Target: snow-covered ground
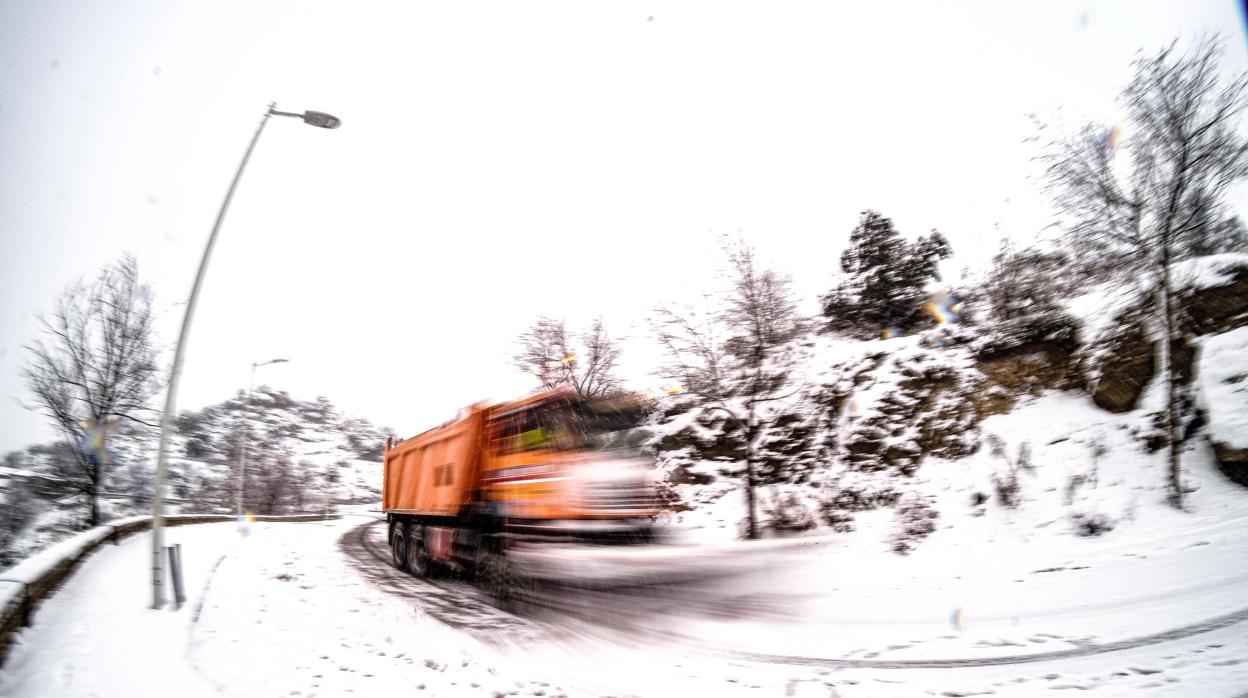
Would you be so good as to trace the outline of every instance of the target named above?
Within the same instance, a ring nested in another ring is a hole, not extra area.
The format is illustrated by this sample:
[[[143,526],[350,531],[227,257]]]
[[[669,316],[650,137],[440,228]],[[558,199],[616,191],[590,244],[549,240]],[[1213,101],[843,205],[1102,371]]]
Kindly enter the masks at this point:
[[[1089,539],[1063,547],[1002,536],[925,555],[922,545],[910,558],[835,542],[789,547],[764,540],[764,551],[724,547],[713,554],[757,557],[727,576],[687,579],[679,584],[583,595],[584,612],[534,611],[514,627],[452,627],[437,620],[435,606],[375,581],[339,543],[345,534],[370,520],[359,515],[324,523],[260,523],[244,538],[231,523],[170,528],[169,540],[183,545],[189,601],[180,611],[149,611],[148,538],[143,534],[101,549],[38,612],[0,673],[0,696],[336,696],[364,693],[395,695],[969,695],[1036,695],[1052,689],[1095,689],[1098,695],[1237,695],[1248,685],[1248,623],[1227,616],[1248,607],[1248,549],[1241,536],[1245,514],[1223,514],[1214,526],[1201,517],[1156,523],[1170,529],[1165,538]],[[629,564],[681,565],[662,549],[640,550]],[[559,604],[574,605],[578,596],[549,596]],[[401,578],[397,584],[421,589],[427,582]],[[1050,651],[1057,657],[1018,662]]]
[[[180,611],[150,611],[150,538],[138,535],[96,553],[36,615],[34,627],[23,631],[0,675],[0,696],[254,696],[315,695],[332,696],[360,693],[405,694],[422,687],[432,695],[477,695],[490,690],[534,695],[546,688],[542,683],[504,678],[480,661],[490,654],[477,642],[372,587],[343,560],[336,544],[345,527],[359,525],[361,518],[351,517],[327,523],[255,523],[244,538],[234,524],[208,524],[167,529],[167,544],[182,544],[188,600]]]

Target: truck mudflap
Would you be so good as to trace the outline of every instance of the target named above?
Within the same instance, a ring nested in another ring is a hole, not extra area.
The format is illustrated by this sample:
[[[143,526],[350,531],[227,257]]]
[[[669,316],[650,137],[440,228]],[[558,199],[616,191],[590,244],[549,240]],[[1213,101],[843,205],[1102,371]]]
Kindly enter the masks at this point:
[[[456,529],[448,527],[434,526],[425,526],[425,543],[429,556],[440,562],[449,563],[453,561],[454,541]]]

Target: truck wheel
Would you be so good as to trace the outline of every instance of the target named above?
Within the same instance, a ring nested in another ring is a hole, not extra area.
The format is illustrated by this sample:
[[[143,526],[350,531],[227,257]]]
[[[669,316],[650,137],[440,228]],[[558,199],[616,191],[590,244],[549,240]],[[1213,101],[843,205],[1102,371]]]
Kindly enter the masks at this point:
[[[406,542],[407,566],[406,570],[415,576],[423,578],[429,576],[431,563],[423,538],[421,527],[413,526],[406,530]]]
[[[392,553],[392,561],[395,568],[405,572],[409,571],[408,564],[408,524],[405,522],[401,522],[392,529],[392,537],[390,542]]]
[[[476,580],[478,585],[491,597],[497,602],[505,607],[509,603],[511,587],[509,572],[504,554],[498,551],[489,551],[479,555],[476,565]]]
[[[516,569],[498,543],[491,541],[483,544],[477,556],[475,573],[478,586],[490,596],[500,608],[510,611],[517,610],[524,596],[523,581],[519,576]]]

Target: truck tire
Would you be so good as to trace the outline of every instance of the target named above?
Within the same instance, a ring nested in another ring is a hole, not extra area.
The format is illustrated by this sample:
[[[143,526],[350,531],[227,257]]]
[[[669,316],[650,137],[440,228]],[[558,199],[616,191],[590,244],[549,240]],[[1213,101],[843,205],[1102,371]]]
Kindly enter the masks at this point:
[[[510,612],[518,610],[521,602],[525,597],[523,580],[518,574],[515,566],[502,549],[501,542],[489,536],[481,542],[475,565],[476,584],[490,596],[499,607]]]
[[[479,587],[504,608],[508,605],[511,595],[510,576],[505,556],[499,551],[489,551],[479,555],[476,565],[476,581]]]
[[[409,572],[408,535],[408,526],[407,522],[399,522],[392,528],[390,545],[392,553],[392,562],[395,568],[405,572]]]
[[[429,576],[432,563],[425,545],[422,526],[410,526],[405,530],[406,543],[405,547],[407,558],[407,564],[406,571],[417,577],[423,578]]]

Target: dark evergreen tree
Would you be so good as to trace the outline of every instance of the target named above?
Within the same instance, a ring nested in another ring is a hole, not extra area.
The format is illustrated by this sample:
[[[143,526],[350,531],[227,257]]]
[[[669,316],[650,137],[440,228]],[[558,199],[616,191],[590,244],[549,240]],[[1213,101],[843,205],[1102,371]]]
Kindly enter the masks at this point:
[[[937,230],[910,243],[904,240],[890,219],[875,211],[864,211],[857,226],[851,234],[849,247],[841,255],[841,269],[847,276],[846,280],[822,298],[824,314],[830,329],[865,336],[873,335],[888,327],[907,329],[917,324],[927,284],[939,278],[938,262],[952,254],[947,241]]]

